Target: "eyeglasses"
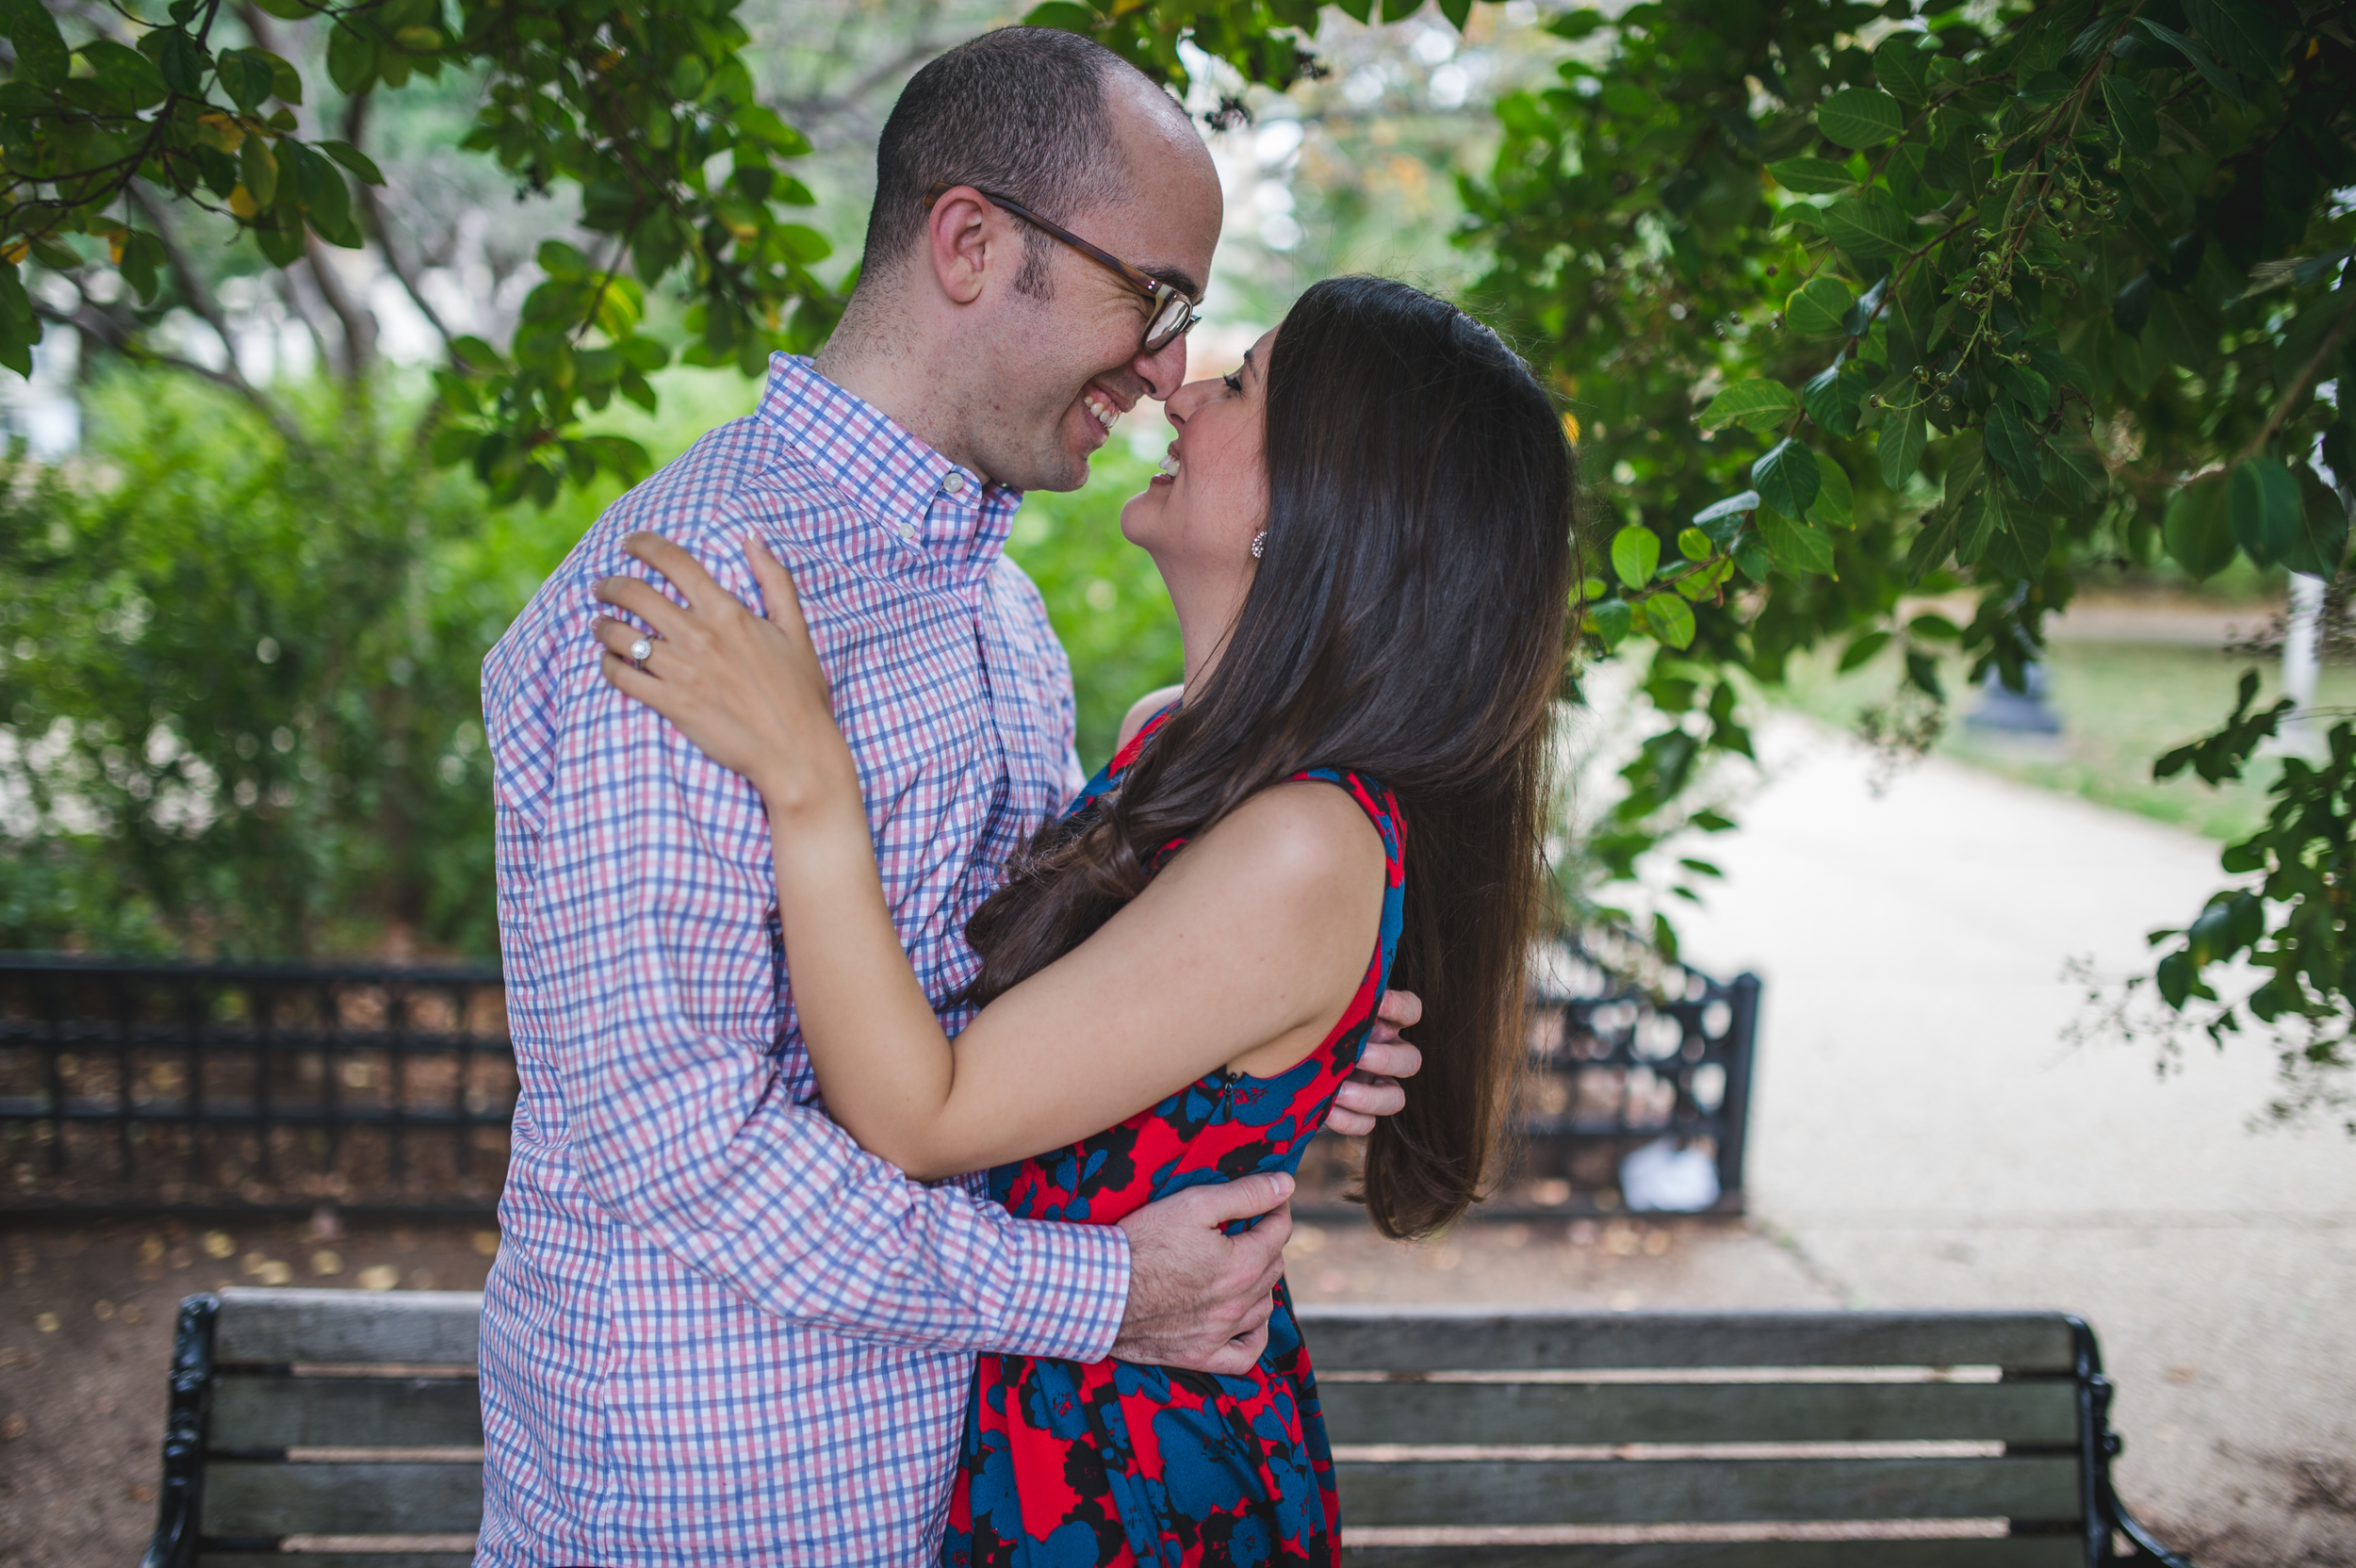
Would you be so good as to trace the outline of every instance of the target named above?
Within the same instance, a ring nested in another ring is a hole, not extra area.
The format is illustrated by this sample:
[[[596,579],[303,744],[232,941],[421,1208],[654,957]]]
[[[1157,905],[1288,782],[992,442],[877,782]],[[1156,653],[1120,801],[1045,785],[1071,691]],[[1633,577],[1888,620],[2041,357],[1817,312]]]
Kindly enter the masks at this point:
[[[1149,303],[1150,312],[1142,338],[1142,351],[1149,355],[1158,353],[1201,322],[1193,304],[1182,291],[1028,210],[1022,204],[999,193],[973,188],[988,201],[1107,269]],[[953,185],[944,181],[930,186],[924,202],[927,212]]]

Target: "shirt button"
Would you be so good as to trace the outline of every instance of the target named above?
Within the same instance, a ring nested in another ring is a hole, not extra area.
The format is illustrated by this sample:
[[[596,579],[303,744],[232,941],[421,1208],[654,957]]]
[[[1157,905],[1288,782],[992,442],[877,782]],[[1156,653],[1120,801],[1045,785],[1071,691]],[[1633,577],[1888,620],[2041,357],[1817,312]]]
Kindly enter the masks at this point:
[[[918,537],[918,530],[911,524],[904,521],[896,525],[897,531],[903,539],[913,543]]]
[[[942,481],[942,487],[946,493],[952,496],[961,495],[966,487],[966,480],[961,472],[953,471]]]

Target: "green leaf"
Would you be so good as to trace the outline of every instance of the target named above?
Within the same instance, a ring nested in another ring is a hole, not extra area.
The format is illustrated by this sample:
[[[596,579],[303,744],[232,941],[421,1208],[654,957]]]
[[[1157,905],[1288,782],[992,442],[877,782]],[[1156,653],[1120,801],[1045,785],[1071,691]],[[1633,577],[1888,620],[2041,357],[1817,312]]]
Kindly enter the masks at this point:
[[[2247,0],[2183,0],[2185,19],[2218,57],[2233,69],[2262,81],[2279,74],[2283,44],[2282,33],[2262,8]]]
[[[1840,463],[1828,456],[1818,459],[1819,491],[1807,514],[1813,520],[1831,527],[1848,528],[1854,525],[1853,492],[1850,479]]]
[[[2045,467],[2049,475],[2071,500],[2082,507],[2101,499],[2109,492],[2109,475],[2087,433],[2072,419],[2067,419],[2048,437]]]
[[[1721,390],[1696,419],[1704,431],[1714,431],[1738,423],[1763,433],[1789,420],[1797,409],[1797,400],[1789,386],[1780,382],[1756,378],[1736,383]]]
[[[1918,466],[1926,443],[1926,417],[1923,406],[1918,403],[1906,409],[1887,409],[1877,440],[1877,455],[1885,486],[1893,491],[1900,491]]]
[[[1026,12],[1022,19],[1022,25],[1055,28],[1092,37],[1102,19],[1086,7],[1064,0],[1050,0]]]
[[[240,145],[237,155],[239,174],[248,193],[258,206],[267,209],[274,204],[279,172],[276,157],[266,139],[250,135]]]
[[[1854,300],[1848,288],[1836,278],[1819,275],[1787,297],[1785,307],[1786,325],[1794,335],[1806,337],[1824,337],[1844,335],[1843,320]]]
[[[2336,576],[2348,551],[2349,530],[2348,513],[2336,493],[2309,466],[2301,464],[2296,474],[2302,495],[2301,520],[2297,538],[2282,556],[2283,564],[2293,571],[2329,580]]]
[[[330,33],[327,49],[327,66],[331,81],[347,95],[357,96],[374,83],[377,75],[377,47],[372,39],[349,23],[338,20]]]
[[[123,237],[120,270],[123,277],[138,292],[143,303],[153,303],[157,288],[157,272],[168,263],[169,253],[159,237],[143,231],[132,231]]]
[[[260,57],[257,52],[234,50],[221,52],[217,60],[217,69],[221,86],[240,110],[250,112],[270,95],[274,83],[274,74],[269,57]]]
[[[1701,561],[1710,556],[1716,547],[1708,534],[1698,528],[1689,527],[1679,531],[1675,542],[1680,555],[1691,561]]]
[[[267,14],[280,20],[305,21],[326,9],[326,0],[255,0],[258,8]]]
[[[1925,51],[1922,35],[1904,31],[1888,38],[1873,53],[1873,66],[1876,79],[1888,92],[1904,104],[1920,106],[1927,101],[1930,92],[1929,56],[1937,51]]]
[[[2229,510],[2234,539],[2259,566],[2273,566],[2284,558],[2303,531],[2304,513],[2299,485],[2288,468],[2275,458],[2260,456],[2243,463],[2233,471],[2228,480]]]
[[[17,0],[0,12],[0,22],[14,47],[17,61],[13,80],[42,89],[54,89],[68,79],[72,60],[56,23],[41,0]]]
[[[1473,0],[1439,0],[1442,14],[1461,32],[1469,19]]]
[[[1844,89],[1826,97],[1817,109],[1817,124],[1824,136],[1836,144],[1853,149],[1870,148],[1898,137],[1905,125],[1903,106],[1889,92],[1862,87]]]
[[[366,155],[351,144],[340,140],[330,140],[318,143],[319,150],[369,186],[382,186],[386,182],[377,165]]]
[[[2178,491],[2168,505],[2162,529],[2163,542],[2170,557],[2196,580],[2205,580],[2227,565],[2236,553],[2223,475],[2210,475]]]
[[[1660,595],[1644,602],[1643,608],[1648,629],[1657,639],[1672,647],[1682,650],[1691,645],[1696,629],[1693,613],[1687,602],[1679,597]]]
[[[1919,584],[1925,576],[1943,563],[1953,550],[1956,533],[1956,517],[1954,509],[1942,506],[1930,514],[1910,546],[1903,569],[1909,587]]]
[[[560,239],[548,239],[538,247],[535,258],[541,270],[553,279],[564,282],[580,282],[587,280],[592,271],[588,259],[575,247]]]
[[[1632,524],[1622,528],[1613,537],[1610,550],[1613,570],[1623,583],[1631,589],[1640,587],[1650,580],[1659,564],[1661,549],[1659,539],[1648,528]]]
[[[2004,528],[2005,517],[2001,487],[1991,482],[1967,496],[1956,511],[1957,522],[1955,551],[1957,562],[1966,566],[1976,564],[1985,555],[1991,541]]]
[[[2189,61],[2213,89],[2237,106],[2248,106],[2236,80],[2219,66],[2201,45],[2184,35],[2148,17],[2137,17],[2141,24],[2154,39],[2175,50]]]
[[[1821,474],[1814,455],[1796,440],[1788,438],[1776,444],[1753,464],[1750,477],[1765,506],[1795,518],[1805,516],[1821,488]]]
[[[1616,647],[1628,635],[1632,629],[1634,616],[1633,608],[1626,602],[1615,598],[1605,601],[1593,607],[1587,612],[1586,623],[1607,648]]]
[[[1835,435],[1846,437],[1857,434],[1857,420],[1867,382],[1837,364],[1818,373],[1803,385],[1800,397],[1803,407],[1816,424]]]
[[[1854,639],[1844,651],[1837,665],[1840,673],[1850,672],[1869,662],[1891,642],[1891,633],[1886,629],[1869,631]]]
[[[167,88],[172,92],[185,96],[194,97],[203,95],[205,75],[213,67],[210,57],[193,37],[179,27],[163,28],[155,61]]]
[[[1865,260],[1897,255],[1906,250],[1910,225],[1903,216],[1876,203],[1854,196],[1835,200],[1822,213],[1823,231],[1829,240],[1853,256]]]
[[[1987,461],[2004,476],[2015,495],[2023,500],[2034,500],[2043,491],[2037,440],[2010,401],[1999,401],[1990,411],[1983,437]]]
[[[810,144],[803,133],[786,122],[773,111],[761,106],[751,105],[737,109],[734,118],[739,129],[783,155],[796,156],[810,152]],[[1069,31],[1084,31],[1088,29],[1065,27]],[[1032,24],[1045,26],[1053,24]]]
[[[281,147],[291,150],[299,167],[305,215],[313,231],[331,243],[346,248],[360,249],[365,244],[351,218],[350,192],[334,163],[310,147],[289,140]]]
[[[1756,514],[1760,536],[1775,564],[1797,574],[1833,575],[1834,556],[1831,537],[1820,530],[1777,512],[1763,507]]]
[[[168,90],[156,65],[144,55],[107,39],[97,39],[82,46],[77,52],[91,69],[98,83],[131,107],[146,107],[162,101]]]
[[[1768,172],[1787,190],[1800,194],[1835,194],[1848,190],[1859,183],[1841,163],[1816,156],[1796,156],[1767,165]]]
[[[1757,532],[1746,531],[1738,538],[1733,548],[1733,559],[1738,568],[1754,583],[1764,584],[1768,580],[1774,562],[1768,547]]]
[[[2156,107],[2150,96],[2114,67],[2103,74],[2101,86],[2112,126],[2126,150],[2139,157],[2150,158],[2157,149],[2158,133]]]

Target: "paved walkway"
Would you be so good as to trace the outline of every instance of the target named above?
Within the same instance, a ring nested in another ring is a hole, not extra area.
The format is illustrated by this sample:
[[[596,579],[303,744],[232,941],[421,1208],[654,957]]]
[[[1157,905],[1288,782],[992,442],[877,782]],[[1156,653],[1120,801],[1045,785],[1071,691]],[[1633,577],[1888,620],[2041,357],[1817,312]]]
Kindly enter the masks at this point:
[[[1577,1306],[1920,1306],[2060,1308],[2089,1318],[2120,1390],[2113,1415],[2128,1445],[2118,1474],[2129,1502],[2206,1568],[2356,1563],[2356,1143],[2328,1127],[2296,1134],[2248,1130],[2272,1091],[2272,1058],[2252,1043],[2217,1054],[2204,1042],[2165,1081],[2144,1045],[2062,1042],[2084,994],[2060,977],[2065,959],[2086,956],[2117,975],[2149,962],[2143,933],[2186,921],[2218,882],[2214,845],[2169,827],[1933,760],[1872,794],[1873,762],[1854,742],[1786,717],[1761,731],[1768,780],[1739,810],[1744,826],[1709,848],[1729,879],[1682,923],[1690,956],[1722,977],[1751,968],[1767,981],[1749,1166],[1752,1221],[1465,1227],[1424,1249],[1389,1248],[1362,1229],[1322,1231],[1292,1249],[1290,1276],[1306,1300],[1502,1300]]]
[[[2254,1042],[2217,1054],[2201,1038],[2179,1074],[2161,1080],[2145,1045],[2061,1042],[2084,994],[2059,977],[2065,958],[2086,956],[2117,974],[2150,962],[2146,930],[2184,923],[2219,882],[2215,846],[2171,828],[1934,760],[1872,795],[1870,761],[1854,743],[1794,719],[1767,733],[1768,783],[1742,811],[1743,828],[1712,847],[1729,880],[1685,926],[1688,954],[1718,974],[1752,968],[1767,981],[1750,1166],[1753,1214],[1852,1305],[2062,1306],[2090,1318],[2121,1388],[2115,1415],[2129,1443],[2119,1475],[2131,1500],[2233,1560],[2356,1563],[2356,1143],[2335,1130],[2250,1132],[2272,1087],[2272,1057]]]

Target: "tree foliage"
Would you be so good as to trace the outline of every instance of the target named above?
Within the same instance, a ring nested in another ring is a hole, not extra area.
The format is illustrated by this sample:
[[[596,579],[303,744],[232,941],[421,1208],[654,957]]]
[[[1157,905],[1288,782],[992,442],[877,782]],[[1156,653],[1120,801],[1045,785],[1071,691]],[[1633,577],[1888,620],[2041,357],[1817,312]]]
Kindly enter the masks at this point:
[[[1677,825],[1668,808],[1709,751],[1747,753],[1732,677],[1776,682],[1797,651],[1834,643],[1851,668],[1895,645],[1917,702],[1941,702],[1937,654],[1956,649],[2013,685],[2081,581],[2117,564],[2167,558],[2202,579],[2237,558],[2331,578],[2346,557],[2356,427],[2322,385],[2356,386],[2349,263],[2356,216],[2335,192],[2356,179],[2356,50],[2338,7],[2282,0],[2074,0],[1989,10],[1828,3],[1775,6],[1674,3],[1561,14],[1550,25],[1580,50],[1555,87],[1500,101],[1501,146],[1487,175],[1464,181],[1468,240],[1495,258],[1475,296],[1515,328],[1562,388],[1613,524],[1584,612],[1590,647],[1644,661],[1644,692],[1670,724],[1631,764],[1611,830],[1641,852]],[[2343,1046],[2356,989],[2343,906],[2356,742],[2342,723],[2323,761],[2287,763],[2266,829],[2227,852],[2224,869],[2266,880],[2222,892],[2163,960],[2157,983],[2171,1006],[2208,993],[2201,975],[2245,955],[2268,974],[2237,1006],[2258,1020],[2334,1021]],[[2207,753],[2232,766],[2274,727],[2244,704]],[[1956,589],[1976,596],[1965,625],[1908,600]]]
[[[610,471],[633,480],[646,471],[645,449],[625,438],[583,433],[581,420],[617,396],[653,407],[647,375],[672,357],[665,343],[640,331],[646,287],[675,278],[690,298],[688,362],[761,368],[772,348],[810,349],[826,337],[841,302],[810,269],[829,253],[825,237],[788,215],[814,199],[785,166],[810,144],[757,98],[736,0],[264,0],[250,8],[205,0],[102,9],[8,0],[0,16],[14,59],[0,108],[0,363],[28,374],[31,347],[58,314],[25,288],[27,261],[78,281],[109,271],[150,302],[174,271],[194,293],[191,263],[172,238],[172,212],[195,207],[234,220],[269,265],[286,268],[320,244],[360,248],[377,166],[358,144],[372,95],[452,70],[480,76],[483,101],[465,147],[492,157],[524,191],[576,187],[593,253],[551,238],[537,257],[546,278],[527,300],[511,345],[457,337],[442,373],[433,453],[444,463],[468,462],[499,498],[551,499],[562,483]],[[348,134],[323,137],[305,103],[321,90],[293,61],[317,45]],[[126,335],[113,345],[139,355],[146,345]]]

